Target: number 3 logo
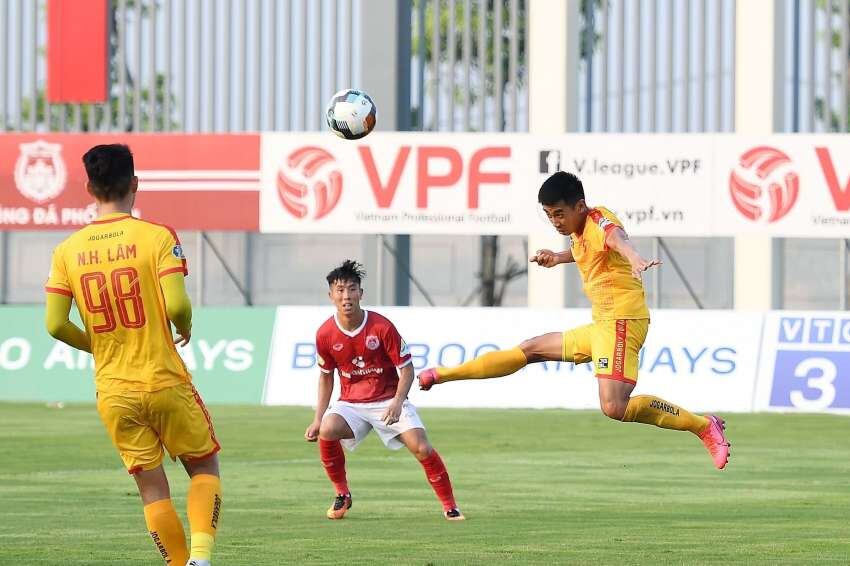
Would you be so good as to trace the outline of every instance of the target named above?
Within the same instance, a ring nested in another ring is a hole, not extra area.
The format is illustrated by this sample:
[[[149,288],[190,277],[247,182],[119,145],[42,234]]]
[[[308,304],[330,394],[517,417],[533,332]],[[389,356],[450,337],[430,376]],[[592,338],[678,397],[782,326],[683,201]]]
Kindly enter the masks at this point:
[[[801,390],[794,390],[790,392],[790,401],[795,407],[810,410],[817,410],[829,407],[834,401],[836,397],[836,389],[833,383],[838,374],[836,365],[832,360],[821,357],[812,357],[801,361],[794,370],[794,377],[806,379],[806,387],[820,391],[820,396],[816,399],[808,399]],[[819,371],[821,375],[810,376],[811,371]]]

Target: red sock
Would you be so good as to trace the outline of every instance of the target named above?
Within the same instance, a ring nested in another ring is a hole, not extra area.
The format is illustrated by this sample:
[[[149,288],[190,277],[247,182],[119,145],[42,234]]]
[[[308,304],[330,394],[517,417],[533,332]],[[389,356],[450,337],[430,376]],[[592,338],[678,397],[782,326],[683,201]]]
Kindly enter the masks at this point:
[[[347,482],[345,467],[345,458],[340,441],[330,441],[319,439],[319,444],[321,461],[330,480],[333,484],[337,494],[341,495],[350,494]]]
[[[425,459],[420,461],[427,478],[439,500],[442,504],[445,511],[452,509],[457,507],[453,494],[450,478],[443,461],[436,450],[433,450],[431,454]]]

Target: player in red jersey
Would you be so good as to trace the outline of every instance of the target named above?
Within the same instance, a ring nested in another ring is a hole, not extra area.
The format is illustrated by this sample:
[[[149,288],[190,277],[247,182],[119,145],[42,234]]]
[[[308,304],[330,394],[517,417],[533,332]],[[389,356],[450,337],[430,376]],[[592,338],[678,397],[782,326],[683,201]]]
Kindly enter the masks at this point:
[[[321,461],[336,491],[335,500],[327,512],[328,519],[342,519],[353,504],[346,476],[343,446],[353,451],[373,428],[388,448],[398,449],[405,445],[422,465],[428,480],[443,506],[445,518],[452,521],[465,520],[457,506],[448,473],[440,456],[430,443],[416,409],[407,399],[414,376],[411,357],[406,344],[391,321],[377,313],[363,310],[360,305],[363,294],[361,283],[365,274],[358,262],[348,260],[328,274],[329,296],[338,311],[317,330],[316,345],[320,375],[315,418],[305,432],[306,441],[319,443]],[[334,369],[340,375],[341,399],[330,405]]]

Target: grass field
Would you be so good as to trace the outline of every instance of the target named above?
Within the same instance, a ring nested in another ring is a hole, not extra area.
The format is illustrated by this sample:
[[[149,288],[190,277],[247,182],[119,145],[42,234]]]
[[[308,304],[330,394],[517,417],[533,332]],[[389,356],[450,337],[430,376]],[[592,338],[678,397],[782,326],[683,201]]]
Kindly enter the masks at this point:
[[[335,564],[515,564],[850,563],[850,419],[828,416],[786,415],[728,415],[734,457],[725,473],[714,470],[704,449],[692,435],[612,422],[597,413],[560,411],[421,410],[432,439],[446,461],[467,522],[450,524],[441,518],[440,509],[419,466],[407,452],[388,452],[372,437],[347,461],[355,505],[345,521],[329,522],[323,515],[333,495],[318,460],[316,446],[301,439],[312,412],[302,408],[212,407],[212,413],[223,448],[222,463],[225,502],[214,565]],[[37,405],[0,404],[0,564],[157,564],[157,556],[145,530],[138,495],[108,441],[93,406],[72,406],[59,410]],[[187,482],[180,467],[168,463],[176,503],[182,516]]]

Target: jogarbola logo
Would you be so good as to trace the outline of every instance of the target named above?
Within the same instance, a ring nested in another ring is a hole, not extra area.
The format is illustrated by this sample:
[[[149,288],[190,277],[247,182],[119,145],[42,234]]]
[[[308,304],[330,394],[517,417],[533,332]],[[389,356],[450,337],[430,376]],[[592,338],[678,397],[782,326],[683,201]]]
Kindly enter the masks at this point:
[[[42,140],[20,145],[20,154],[16,163],[14,174],[16,186],[19,192],[27,198],[37,203],[42,203],[50,200],[61,194],[65,187],[67,179],[67,171],[61,153],[62,148],[61,144],[52,144]]]

